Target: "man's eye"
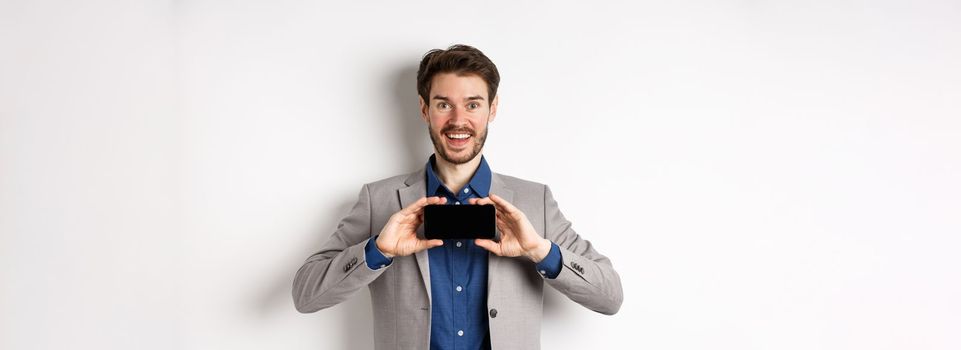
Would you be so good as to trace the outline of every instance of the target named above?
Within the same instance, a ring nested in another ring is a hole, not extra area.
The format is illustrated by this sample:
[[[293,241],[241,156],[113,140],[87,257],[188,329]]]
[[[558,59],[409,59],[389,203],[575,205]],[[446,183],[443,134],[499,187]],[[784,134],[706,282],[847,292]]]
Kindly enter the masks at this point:
[[[469,104],[468,105],[468,109],[474,109],[480,106],[476,103],[471,103]]]
[[[442,109],[448,109],[450,107],[449,104],[442,102],[437,105],[437,108]]]

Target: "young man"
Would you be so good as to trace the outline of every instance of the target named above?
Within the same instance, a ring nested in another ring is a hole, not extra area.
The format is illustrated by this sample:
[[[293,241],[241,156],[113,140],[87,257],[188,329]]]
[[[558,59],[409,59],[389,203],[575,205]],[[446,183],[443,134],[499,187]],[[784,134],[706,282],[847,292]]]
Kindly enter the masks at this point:
[[[454,45],[445,50],[430,50],[421,61],[417,79],[421,113],[436,151],[423,169],[364,185],[354,206],[319,252],[309,257],[297,273],[293,285],[293,299],[299,312],[314,312],[340,303],[364,286],[369,286],[373,305],[375,346],[382,349],[539,349],[544,282],[579,304],[603,314],[616,314],[624,297],[620,280],[610,261],[572,230],[547,186],[492,172],[482,154],[489,123],[496,117],[499,75],[494,64],[480,51],[467,45]],[[425,240],[422,225],[424,206],[431,204],[465,205],[494,204],[498,240]]]

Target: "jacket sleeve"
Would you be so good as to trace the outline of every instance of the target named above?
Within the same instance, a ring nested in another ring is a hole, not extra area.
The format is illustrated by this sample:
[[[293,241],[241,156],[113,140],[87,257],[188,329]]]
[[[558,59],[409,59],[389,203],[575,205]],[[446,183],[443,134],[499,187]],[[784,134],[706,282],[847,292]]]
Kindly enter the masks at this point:
[[[620,279],[611,262],[607,257],[597,252],[589,241],[581,238],[571,227],[571,222],[561,213],[549,187],[545,186],[544,204],[545,212],[545,237],[557,245],[560,249],[562,260],[562,267],[560,273],[553,279],[545,278],[546,283],[562,293],[572,300],[591,310],[608,315],[613,315],[618,311],[623,301],[623,291]]]
[[[371,238],[371,216],[370,195],[368,186],[364,185],[355,203],[348,214],[340,221],[336,230],[317,253],[310,256],[297,272],[293,282],[292,296],[296,309],[303,313],[310,313],[330,307],[344,301],[360,289],[373,281],[387,269],[382,268],[375,270],[370,269],[365,262],[365,245]]]

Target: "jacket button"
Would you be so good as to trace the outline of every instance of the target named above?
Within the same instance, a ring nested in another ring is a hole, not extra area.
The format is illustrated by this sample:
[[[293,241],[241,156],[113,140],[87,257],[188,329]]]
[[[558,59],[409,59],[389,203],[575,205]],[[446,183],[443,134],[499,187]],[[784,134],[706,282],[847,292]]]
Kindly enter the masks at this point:
[[[498,312],[497,311],[497,310],[492,308],[489,312],[490,317],[492,318],[496,318]]]

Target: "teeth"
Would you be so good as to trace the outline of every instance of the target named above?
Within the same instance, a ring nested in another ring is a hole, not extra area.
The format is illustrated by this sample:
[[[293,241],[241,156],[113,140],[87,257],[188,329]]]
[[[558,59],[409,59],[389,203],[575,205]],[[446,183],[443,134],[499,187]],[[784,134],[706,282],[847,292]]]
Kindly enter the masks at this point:
[[[469,134],[447,134],[447,137],[454,139],[465,139],[469,137]]]

